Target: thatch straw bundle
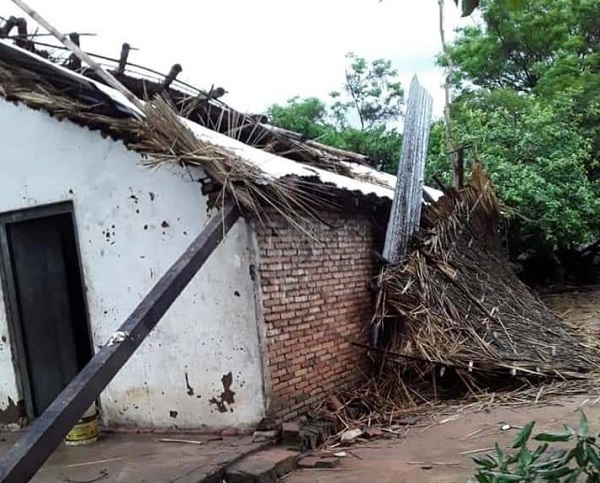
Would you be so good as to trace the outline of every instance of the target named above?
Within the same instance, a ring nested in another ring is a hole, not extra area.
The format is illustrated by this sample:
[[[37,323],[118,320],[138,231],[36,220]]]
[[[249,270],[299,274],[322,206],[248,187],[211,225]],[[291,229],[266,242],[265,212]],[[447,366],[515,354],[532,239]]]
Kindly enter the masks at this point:
[[[22,102],[32,108],[45,110],[60,120],[67,118],[85,125],[98,128],[109,135],[121,138],[123,133],[128,132],[133,126],[132,119],[118,118],[103,113],[98,109],[86,105],[60,91],[49,82],[36,74],[26,69],[17,68],[0,61],[0,96],[10,101]]]
[[[61,91],[51,79],[47,79],[27,69],[0,62],[0,95],[8,100],[22,102],[35,109],[43,109],[59,119],[67,118],[122,140],[129,147],[147,155],[149,165],[155,166],[167,162],[187,166],[201,166],[220,190],[213,200],[217,207],[232,201],[246,212],[260,217],[264,206],[271,207],[292,225],[301,230],[305,220],[313,218],[318,209],[326,205],[332,207],[331,197],[325,196],[326,189],[320,184],[307,179],[289,177],[279,178],[271,177],[256,167],[241,159],[225,148],[200,139],[191,131],[170,101],[160,96],[145,102],[144,116],[139,118],[114,116],[108,105],[87,105],[71,94],[72,88]]]
[[[146,103],[144,117],[135,121],[135,129],[139,141],[130,147],[149,155],[149,164],[157,164],[168,162],[183,165],[201,166],[207,174],[222,189],[216,199],[216,204],[220,206],[228,200],[235,202],[241,208],[260,217],[263,206],[270,206],[292,225],[300,229],[302,225],[301,220],[312,216],[317,207],[326,203],[325,197],[321,196],[323,188],[309,180],[297,179],[291,177],[277,178],[269,176],[256,167],[241,159],[225,148],[200,139],[185,125],[185,121],[179,116],[174,106],[165,97],[158,97]]]
[[[598,347],[590,342],[581,331],[566,324],[553,313],[515,276],[500,246],[498,229],[500,216],[498,204],[488,178],[478,165],[467,187],[459,192],[451,192],[424,211],[422,229],[414,243],[414,250],[400,263],[385,268],[380,278],[380,290],[375,321],[383,325],[385,334],[384,381],[403,398],[410,393],[405,385],[426,383],[433,394],[454,377],[453,381],[475,393],[500,375],[505,382],[512,377],[557,378],[580,378],[596,369],[600,362]]]

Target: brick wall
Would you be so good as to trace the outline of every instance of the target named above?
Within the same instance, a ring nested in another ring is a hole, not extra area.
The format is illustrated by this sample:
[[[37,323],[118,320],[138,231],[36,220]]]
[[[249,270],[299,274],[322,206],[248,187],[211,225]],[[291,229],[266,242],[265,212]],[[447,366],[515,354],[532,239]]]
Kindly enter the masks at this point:
[[[365,325],[372,315],[373,297],[366,285],[376,272],[372,254],[377,238],[369,215],[354,212],[320,214],[325,223],[311,222],[306,227],[319,242],[301,235],[278,216],[271,214],[262,226],[257,226],[263,306],[270,384],[270,414],[278,418],[289,419],[304,411],[331,393],[357,380],[360,368],[367,366],[365,351],[350,345],[350,341],[367,340]]]

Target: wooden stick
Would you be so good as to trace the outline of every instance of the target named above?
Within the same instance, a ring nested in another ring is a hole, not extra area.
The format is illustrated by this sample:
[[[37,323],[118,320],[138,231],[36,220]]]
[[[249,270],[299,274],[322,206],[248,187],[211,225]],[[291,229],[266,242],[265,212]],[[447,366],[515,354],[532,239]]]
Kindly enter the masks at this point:
[[[96,461],[81,463],[70,464],[65,466],[65,468],[74,468],[92,465],[108,463],[109,462],[118,461],[123,459],[123,457],[114,457],[116,458],[105,459]]]
[[[10,0],[28,14],[29,16],[45,28],[64,45],[70,51],[81,60],[90,66],[95,73],[111,87],[119,92],[123,95],[136,107],[142,112],[144,108],[143,103],[121,83],[105,70],[86,53],[79,48],[68,36],[62,33],[42,17],[22,0]]]
[[[484,452],[494,450],[493,446],[488,448],[483,448],[474,450],[466,451],[459,453],[461,455],[467,455]]]
[[[163,438],[158,440],[160,441],[158,442],[171,443],[179,443],[186,444],[201,445],[204,443],[201,441],[190,440],[176,439]]]

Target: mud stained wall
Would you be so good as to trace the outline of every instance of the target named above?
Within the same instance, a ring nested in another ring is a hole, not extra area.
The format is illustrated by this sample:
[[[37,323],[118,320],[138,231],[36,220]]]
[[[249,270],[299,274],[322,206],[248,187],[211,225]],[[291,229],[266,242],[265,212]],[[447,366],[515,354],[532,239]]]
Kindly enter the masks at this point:
[[[271,213],[267,222],[256,227],[260,259],[260,272],[270,388],[269,413],[279,418],[292,418],[317,403],[330,393],[340,390],[360,378],[360,371],[367,363],[364,350],[351,345],[353,341],[367,341],[365,326],[372,316],[373,299],[367,285],[376,272],[372,253],[377,238],[369,214],[347,213],[319,213],[325,223],[312,222],[305,227],[317,241],[301,236],[278,216]]]
[[[198,184],[187,172],[176,167],[149,168],[141,166],[142,158],[119,143],[67,121],[59,122],[47,114],[0,100],[0,212],[71,200],[74,204],[91,330],[95,348],[102,346],[127,317],[160,277],[183,252],[208,221],[207,209]],[[243,427],[257,423],[264,416],[265,404],[261,356],[256,319],[253,258],[249,245],[250,231],[245,222],[240,220],[140,348],[102,394],[101,401],[104,420],[107,424],[189,428]],[[0,292],[0,412],[21,399],[12,358],[6,314]],[[196,180],[203,173],[194,170],[192,177]]]

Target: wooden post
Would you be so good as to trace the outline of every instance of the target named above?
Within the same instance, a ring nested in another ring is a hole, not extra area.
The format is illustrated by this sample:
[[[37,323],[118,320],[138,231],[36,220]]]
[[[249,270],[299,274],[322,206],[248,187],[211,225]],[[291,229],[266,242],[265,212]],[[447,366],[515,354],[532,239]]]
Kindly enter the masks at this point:
[[[34,421],[28,429],[0,461],[0,482],[9,483],[25,482],[30,480],[64,438],[85,411],[89,407],[137,349],[220,243],[226,234],[240,216],[239,210],[233,206],[223,214],[213,217],[204,229],[184,253],[163,276],[141,302],[120,328],[49,406],[39,418]]]
[[[465,158],[465,146],[460,146],[457,151],[456,156],[455,176],[454,176],[457,189],[462,189],[464,186],[464,178],[465,178],[464,174],[465,164],[464,162]]]
[[[427,154],[433,103],[432,97],[419,83],[415,75],[411,83],[407,105],[401,157],[398,167],[396,188],[388,224],[383,255],[385,259],[392,263],[396,262],[404,256],[408,247],[409,240],[419,228],[423,196],[424,174],[424,165]]]
[[[128,58],[131,48],[129,43],[123,43],[122,45],[119,62],[116,72],[119,75],[123,74],[125,70],[127,63]]]

